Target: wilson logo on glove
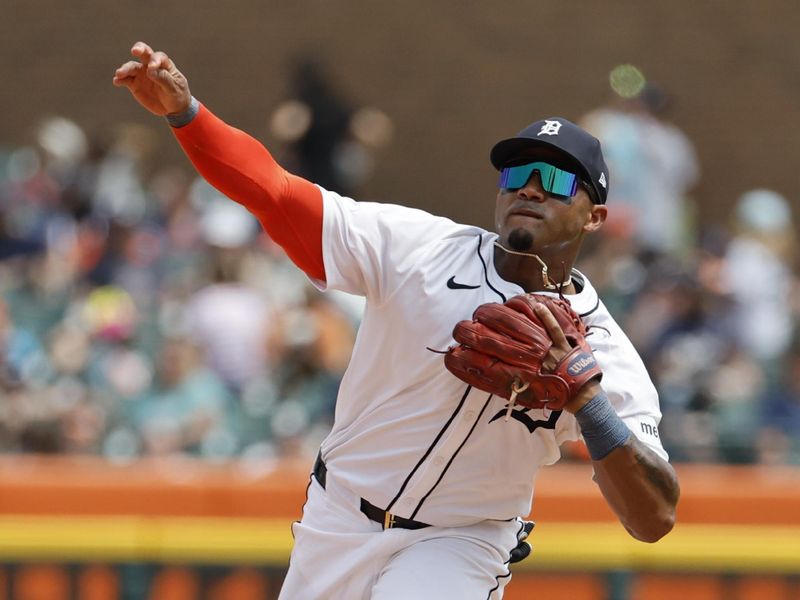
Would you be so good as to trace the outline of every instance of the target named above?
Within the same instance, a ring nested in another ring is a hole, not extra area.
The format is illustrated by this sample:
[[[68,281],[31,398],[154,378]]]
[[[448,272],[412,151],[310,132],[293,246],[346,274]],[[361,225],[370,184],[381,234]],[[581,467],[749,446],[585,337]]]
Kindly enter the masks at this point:
[[[586,369],[594,366],[597,363],[592,355],[581,354],[572,361],[567,368],[567,371],[573,376],[578,376]]]

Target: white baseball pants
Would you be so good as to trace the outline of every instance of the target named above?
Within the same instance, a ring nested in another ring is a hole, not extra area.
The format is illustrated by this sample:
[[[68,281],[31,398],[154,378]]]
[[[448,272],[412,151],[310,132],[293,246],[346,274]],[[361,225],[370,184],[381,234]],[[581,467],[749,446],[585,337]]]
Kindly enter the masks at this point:
[[[517,535],[522,526],[521,520],[485,521],[471,526],[447,528],[431,527],[416,530],[396,529],[382,530],[381,525],[370,520],[359,510],[360,498],[337,483],[329,472],[324,490],[312,476],[302,520],[292,526],[295,541],[289,568],[279,599],[285,600],[499,600],[511,576],[508,566],[509,553],[517,544]]]

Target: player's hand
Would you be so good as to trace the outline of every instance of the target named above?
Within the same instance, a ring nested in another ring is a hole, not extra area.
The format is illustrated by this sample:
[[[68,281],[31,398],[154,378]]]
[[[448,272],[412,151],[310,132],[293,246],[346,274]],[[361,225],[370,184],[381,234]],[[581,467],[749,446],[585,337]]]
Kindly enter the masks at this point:
[[[131,54],[136,60],[127,61],[114,72],[113,85],[120,87],[127,87],[137,101],[146,109],[159,116],[182,113],[190,107],[191,97],[187,79],[176,67],[172,60],[164,52],[154,52],[150,46],[141,41],[135,43],[131,50]]]
[[[572,348],[557,319],[546,305],[539,303],[533,308],[536,314],[548,332],[553,344],[542,362],[542,372],[552,372],[560,360],[570,352]],[[575,413],[600,391],[599,383],[595,380],[590,380],[578,390],[576,394],[563,406],[569,412]]]

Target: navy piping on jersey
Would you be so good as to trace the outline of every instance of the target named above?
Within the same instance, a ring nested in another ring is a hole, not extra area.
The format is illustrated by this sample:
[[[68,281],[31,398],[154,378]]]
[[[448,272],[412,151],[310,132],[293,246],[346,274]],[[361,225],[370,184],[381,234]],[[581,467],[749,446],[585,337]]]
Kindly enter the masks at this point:
[[[303,505],[301,510],[301,514],[303,514],[305,510],[305,506],[307,505],[309,498],[309,491],[311,486],[313,482],[313,473],[309,477],[309,482],[306,488],[306,494],[305,501]],[[296,525],[300,524],[302,521],[302,516],[301,519],[296,520],[291,523],[290,527],[290,531],[293,541],[297,540],[296,539],[294,530]],[[291,557],[290,555],[289,566],[291,563]]]
[[[599,295],[597,299],[595,306],[590,310],[586,312],[579,315],[582,319],[589,315],[596,311],[599,307],[600,303]]]
[[[572,273],[573,281],[577,291],[580,292],[585,288],[585,281],[582,275],[578,272],[573,269]],[[596,294],[596,302],[593,308],[586,312],[579,315],[582,319],[583,318],[595,312],[599,308],[600,302],[600,298]]]
[[[505,295],[494,287],[489,280],[487,264],[483,257],[481,253],[481,247],[483,239],[482,235],[478,236],[477,254],[480,260],[483,267],[484,277],[487,284],[489,288],[493,291],[501,298],[502,302],[506,302],[507,299]]]
[[[468,385],[457,407],[421,458],[411,471],[401,486],[397,494],[387,506],[386,511],[389,511],[401,496],[414,474],[425,461],[431,453],[443,435],[462,408],[472,388],[473,387]]]
[[[518,546],[520,542],[518,541],[514,548],[509,550],[509,557],[504,564],[506,568],[506,572],[496,576],[495,579],[496,582],[494,587],[490,589],[487,596],[487,600],[490,600],[492,594],[498,590],[500,586],[500,580],[507,578],[511,576],[510,564],[511,556],[511,551]],[[520,526],[517,532],[517,538],[518,540],[520,535],[524,529],[524,521],[520,520]]]
[[[450,459],[441,472],[439,477],[431,488],[420,501],[415,509],[409,518],[414,519],[423,504],[442,480],[445,474],[462,448],[466,443],[474,431],[476,427],[481,420],[483,415],[493,396],[490,393],[484,405],[468,433],[462,442],[453,454]]]
[[[510,568],[507,568],[506,572],[499,575],[495,576],[495,585],[489,591],[486,598],[490,600],[492,596],[492,594],[498,590],[500,586],[500,580],[510,577],[511,573]]]
[[[510,562],[511,558],[511,553],[514,548],[509,550],[509,558],[505,561],[504,565],[506,568],[506,572],[495,576],[495,585],[489,591],[487,595],[487,600],[491,599],[492,594],[498,590],[500,586],[500,580],[511,576]],[[520,535],[524,529],[524,521],[520,520],[519,524],[520,526],[517,532],[517,537],[518,541]],[[519,541],[515,547],[515,548],[519,545]]]

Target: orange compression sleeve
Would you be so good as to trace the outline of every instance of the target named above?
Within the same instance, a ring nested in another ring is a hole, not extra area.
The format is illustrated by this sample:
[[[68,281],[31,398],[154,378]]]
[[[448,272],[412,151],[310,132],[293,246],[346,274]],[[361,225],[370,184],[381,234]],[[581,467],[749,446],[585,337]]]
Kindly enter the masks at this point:
[[[187,125],[172,130],[193,165],[206,180],[225,195],[243,205],[256,216],[270,237],[283,248],[291,260],[311,278],[325,281],[322,245],[323,201],[320,189],[310,182],[287,172],[278,164],[264,146],[248,134],[227,124],[201,105],[198,115]]]

